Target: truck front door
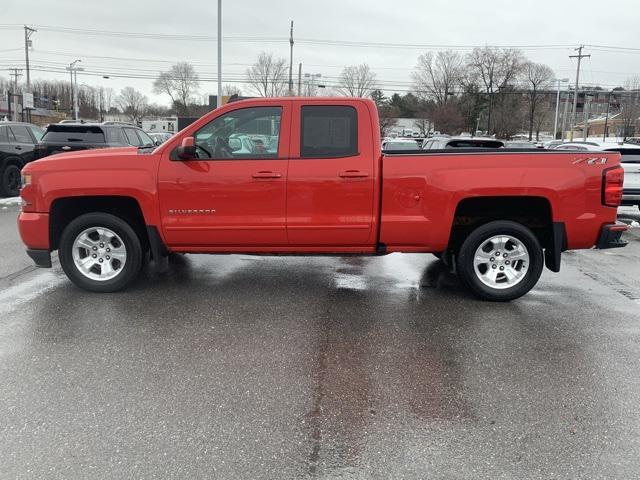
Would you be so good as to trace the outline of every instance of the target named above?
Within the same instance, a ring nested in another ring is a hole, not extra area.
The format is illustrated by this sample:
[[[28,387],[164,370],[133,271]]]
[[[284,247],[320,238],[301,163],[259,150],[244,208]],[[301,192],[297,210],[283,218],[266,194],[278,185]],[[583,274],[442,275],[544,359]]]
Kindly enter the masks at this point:
[[[198,159],[183,161],[173,161],[169,158],[175,152],[170,152],[162,159],[159,172],[159,191],[162,225],[166,242],[172,247],[218,247],[222,248],[252,246],[282,246],[287,244],[285,213],[288,147],[287,143],[291,101],[284,101],[278,105],[238,108],[217,117],[193,133]]]
[[[372,142],[370,114],[364,103],[355,102],[351,105],[332,104],[331,100],[306,105],[301,101],[294,102],[291,135],[291,156],[289,164],[287,195],[287,229],[290,246],[370,246],[375,243],[374,214],[375,161]]]

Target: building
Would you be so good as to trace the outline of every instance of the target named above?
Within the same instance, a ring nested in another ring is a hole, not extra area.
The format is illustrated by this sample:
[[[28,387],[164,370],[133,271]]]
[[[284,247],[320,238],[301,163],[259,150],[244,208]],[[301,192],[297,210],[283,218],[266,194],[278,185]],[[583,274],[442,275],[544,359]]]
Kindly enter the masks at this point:
[[[633,136],[640,132],[640,118],[636,120],[636,125],[632,127],[632,131],[624,132],[623,120],[620,112],[607,117],[606,115],[593,118],[587,121],[587,137],[618,137]],[[579,138],[584,136],[584,121],[576,125],[573,130],[573,134],[574,138]]]

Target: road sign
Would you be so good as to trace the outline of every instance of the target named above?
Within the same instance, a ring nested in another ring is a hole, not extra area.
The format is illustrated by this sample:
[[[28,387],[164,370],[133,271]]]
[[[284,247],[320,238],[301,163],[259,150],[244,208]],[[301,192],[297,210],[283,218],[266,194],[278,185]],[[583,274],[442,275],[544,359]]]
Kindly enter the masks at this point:
[[[22,97],[23,97],[22,101],[23,105],[23,109],[33,109],[34,107],[34,97],[33,93],[23,92]]]

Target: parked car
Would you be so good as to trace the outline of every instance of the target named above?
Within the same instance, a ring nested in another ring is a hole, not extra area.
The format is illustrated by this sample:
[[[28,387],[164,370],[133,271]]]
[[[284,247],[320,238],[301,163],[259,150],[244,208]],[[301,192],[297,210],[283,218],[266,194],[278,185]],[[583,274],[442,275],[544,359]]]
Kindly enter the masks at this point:
[[[125,288],[139,275],[148,250],[158,269],[167,268],[167,253],[347,254],[382,255],[394,252],[435,253],[455,269],[465,285],[480,298],[502,302],[522,296],[536,284],[545,266],[559,272],[562,251],[574,249],[624,247],[621,235],[629,226],[615,222],[622,194],[623,173],[617,152],[600,152],[596,163],[592,152],[558,151],[480,151],[476,148],[411,152],[381,152],[375,104],[369,99],[337,98],[285,98],[245,100],[228,104],[205,115],[142,158],[140,150],[122,149],[65,153],[28,164],[23,171],[22,208],[18,222],[20,234],[33,261],[40,267],[51,267],[51,251],[58,250],[59,262],[70,280],[87,291],[110,292]],[[266,134],[280,138],[276,152],[247,153],[231,150],[228,140],[236,135]]]
[[[513,141],[504,141],[504,147],[514,149],[532,149],[539,148],[535,142],[522,140],[517,140]]]
[[[172,137],[172,133],[166,132],[146,132],[156,145],[160,145],[171,138]]]
[[[34,159],[34,149],[36,144],[40,139],[45,131],[41,127],[27,123],[15,122],[0,122],[0,195],[9,196],[17,196],[20,188],[20,173],[23,166]]]
[[[42,158],[55,153],[100,148],[135,146],[145,151],[149,151],[156,147],[154,140],[141,129],[135,126],[121,123],[56,123],[48,126],[42,138],[36,147],[35,152],[36,158]]]
[[[457,148],[481,148],[490,149],[503,148],[505,142],[491,138],[475,137],[434,137],[425,141],[422,148],[425,150]]]
[[[412,150],[420,150],[420,143],[415,140],[398,138],[396,139],[388,139],[383,141],[381,146],[383,151],[389,151]]]
[[[632,143],[621,143],[586,141],[586,142],[577,141],[573,142],[567,142],[555,148],[555,150],[566,151],[564,150],[599,152],[617,152],[621,154],[621,164],[624,170],[624,181],[622,199],[622,205],[636,206],[640,206],[640,145]]]
[[[552,140],[545,142],[542,143],[543,148],[548,149],[553,149],[560,145],[564,143],[564,140],[560,139],[555,139],[557,140]]]

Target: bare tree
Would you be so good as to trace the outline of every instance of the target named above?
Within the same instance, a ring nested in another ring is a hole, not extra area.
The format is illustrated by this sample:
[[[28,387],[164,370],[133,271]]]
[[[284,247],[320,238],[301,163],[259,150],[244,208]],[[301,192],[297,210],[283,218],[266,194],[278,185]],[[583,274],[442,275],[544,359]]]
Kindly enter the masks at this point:
[[[547,95],[540,90],[545,86],[549,84],[554,77],[554,73],[551,68],[544,64],[528,61],[523,64],[523,76],[528,88],[526,95],[528,107],[529,140],[532,140],[536,115],[536,111],[539,105]]]
[[[433,99],[437,105],[444,105],[455,92],[455,88],[460,84],[464,70],[463,60],[460,54],[454,51],[449,50],[437,52],[434,56],[433,52],[428,52],[418,57],[418,63],[411,76],[413,80],[415,89],[419,97]]]
[[[226,84],[227,85],[223,85],[223,96],[231,96],[236,95],[240,96],[241,94],[241,90],[238,86]]]
[[[539,142],[539,135],[543,128],[548,127],[550,132],[553,128],[553,115],[555,106],[555,102],[552,103],[548,96],[542,98],[537,108],[536,109],[533,121],[535,136],[535,140]]]
[[[157,94],[167,94],[171,99],[173,105],[176,109],[178,114],[189,115],[189,105],[193,97],[197,92],[199,88],[199,78],[192,65],[187,62],[179,62],[171,66],[170,70],[165,72],[161,72],[153,84],[153,92]]]
[[[288,73],[287,61],[283,58],[274,58],[272,53],[261,52],[255,64],[248,68],[246,73],[247,77],[247,83],[252,91],[262,97],[275,97],[282,96],[288,91],[287,79]]]
[[[355,97],[369,97],[376,88],[376,75],[365,62],[363,64],[345,67],[340,74],[336,91],[341,95]]]
[[[636,128],[638,125],[640,114],[640,77],[634,77],[629,79],[625,83],[624,90],[618,93],[620,108],[620,115],[622,123],[623,131],[622,133],[625,140],[628,136],[632,136],[636,134]]]
[[[477,79],[478,83],[482,85],[489,97],[488,102],[487,129],[491,134],[492,126],[491,118],[494,100],[494,94],[498,91],[504,89],[516,80],[522,69],[524,58],[521,52],[516,49],[503,49],[489,46],[481,48],[475,48],[467,55],[467,66],[470,71]]]
[[[139,122],[144,116],[147,110],[148,104],[147,97],[137,90],[132,87],[124,87],[116,99],[116,103],[122,112],[124,114],[134,123]]]

